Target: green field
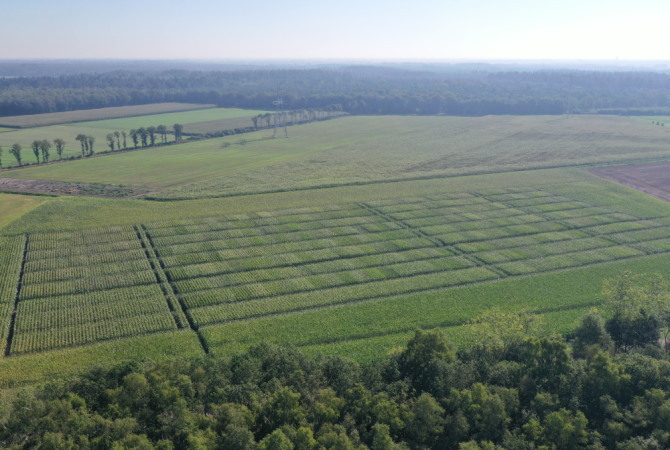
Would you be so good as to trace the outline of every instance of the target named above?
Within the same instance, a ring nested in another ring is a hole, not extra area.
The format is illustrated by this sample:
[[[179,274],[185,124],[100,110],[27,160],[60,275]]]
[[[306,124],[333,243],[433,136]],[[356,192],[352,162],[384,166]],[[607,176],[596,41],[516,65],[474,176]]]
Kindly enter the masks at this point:
[[[502,116],[477,118],[449,117],[381,117],[352,117],[291,127],[289,139],[268,139],[270,131],[245,134],[246,145],[234,145],[243,138],[234,136],[127,154],[9,172],[2,175],[29,179],[60,180],[144,186],[161,190],[155,197],[169,199],[189,199],[375,182],[477,174],[568,166],[670,158],[670,137],[661,127],[650,128],[634,120],[616,116],[549,117],[545,116],[519,117]],[[208,109],[185,114],[206,114]],[[221,149],[224,142],[235,144]]]
[[[558,332],[570,332],[581,315],[602,303],[601,282],[626,270],[670,276],[670,204],[573,167],[550,167],[669,158],[666,135],[632,120],[611,117],[557,118],[352,117],[291,128],[291,139],[252,140],[269,134],[268,130],[243,136],[250,142],[239,145],[240,135],[9,172],[3,175],[67,181],[89,181],[146,186],[174,201],[118,200],[93,198],[0,196],[7,220],[0,234],[0,330],[9,355],[0,362],[0,387],[39,381],[50,375],[70,375],[93,365],[140,358],[161,360],[179,355],[232,354],[262,341],[296,346],[313,355],[322,352],[344,355],[364,361],[377,359],[404,342],[415,328],[441,328],[461,347],[469,344],[468,320],[492,308],[537,312]],[[275,192],[220,197],[264,190]],[[174,199],[178,196],[215,198]],[[222,149],[221,142],[235,143]]]
[[[106,141],[106,135],[111,132],[118,131],[127,131],[143,127],[156,126],[162,124],[170,127],[175,123],[184,123],[186,131],[189,123],[197,123],[206,120],[213,120],[228,119],[238,117],[249,117],[262,111],[235,109],[213,108],[170,113],[145,115],[115,119],[80,122],[67,125],[56,125],[14,130],[7,133],[0,133],[0,144],[5,150],[3,157],[3,167],[17,167],[17,162],[13,156],[9,154],[9,148],[15,143],[21,144],[23,148],[23,162],[32,163],[37,162],[29,145],[35,140],[52,140],[58,138],[64,139],[67,143],[63,154],[64,158],[81,155],[81,146],[75,139],[78,134],[90,135],[96,138],[94,148],[97,152],[109,150]],[[51,162],[58,159],[55,149],[51,149]],[[127,148],[132,148],[133,144],[129,136],[127,140]],[[14,176],[17,172],[0,172],[4,175]],[[253,125],[250,120],[247,126]],[[187,146],[184,151],[189,151]]]
[[[97,109],[72,111],[52,113],[29,115],[6,117],[0,118],[0,126],[24,128],[33,127],[39,127],[51,125],[126,117],[138,116],[210,108],[214,107],[214,105],[191,104],[181,103],[160,103],[156,104],[152,104],[133,106],[113,107]]]
[[[46,202],[48,198],[44,197],[26,196],[22,195],[4,194],[0,194],[0,230],[12,222]]]

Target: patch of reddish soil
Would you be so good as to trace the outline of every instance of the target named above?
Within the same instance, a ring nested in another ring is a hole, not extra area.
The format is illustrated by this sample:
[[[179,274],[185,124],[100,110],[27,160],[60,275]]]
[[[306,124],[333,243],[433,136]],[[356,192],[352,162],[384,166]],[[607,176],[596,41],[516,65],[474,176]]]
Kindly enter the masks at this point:
[[[668,202],[670,202],[670,161],[659,162],[631,165],[602,167],[589,170],[593,174],[612,180],[653,196]]]
[[[24,179],[0,178],[0,191],[35,193],[60,194],[99,197],[139,197],[148,193],[147,189],[143,188],[82,183]]]

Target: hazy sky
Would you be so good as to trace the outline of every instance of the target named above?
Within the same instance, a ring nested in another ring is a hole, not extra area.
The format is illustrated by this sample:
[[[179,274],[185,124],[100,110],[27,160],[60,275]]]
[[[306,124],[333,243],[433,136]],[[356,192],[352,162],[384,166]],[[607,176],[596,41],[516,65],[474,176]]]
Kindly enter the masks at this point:
[[[541,59],[670,60],[670,45],[666,32],[670,18],[670,0],[563,0],[559,1],[533,0],[444,0],[440,1],[324,0],[249,1],[207,0],[176,1],[138,0],[93,1],[89,0],[5,0],[0,8],[0,58],[106,58],[129,59],[345,59],[425,60],[432,59]]]

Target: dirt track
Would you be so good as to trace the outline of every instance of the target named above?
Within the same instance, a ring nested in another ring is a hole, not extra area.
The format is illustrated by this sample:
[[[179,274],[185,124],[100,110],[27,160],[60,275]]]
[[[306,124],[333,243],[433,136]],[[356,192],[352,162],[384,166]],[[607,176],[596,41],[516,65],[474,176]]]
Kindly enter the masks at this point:
[[[597,175],[617,182],[646,193],[670,203],[670,161],[664,161],[644,164],[602,167],[589,170],[589,172]]]

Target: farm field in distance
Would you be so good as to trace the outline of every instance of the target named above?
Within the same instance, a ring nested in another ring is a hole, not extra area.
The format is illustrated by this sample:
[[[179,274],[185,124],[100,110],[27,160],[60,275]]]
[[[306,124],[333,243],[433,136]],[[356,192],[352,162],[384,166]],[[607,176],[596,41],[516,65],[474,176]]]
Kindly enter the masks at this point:
[[[253,125],[249,117],[259,114],[263,111],[228,108],[212,108],[210,104],[206,109],[193,109],[194,106],[204,106],[184,104],[184,110],[178,112],[158,113],[148,113],[144,115],[136,115],[145,107],[127,107],[121,108],[128,117],[103,120],[81,121],[76,123],[41,126],[22,129],[0,128],[7,131],[0,134],[0,145],[8,150],[15,143],[21,144],[23,148],[23,163],[32,163],[36,161],[30,146],[34,140],[47,140],[51,141],[56,138],[64,139],[67,143],[63,154],[64,158],[81,155],[81,147],[79,142],[74,139],[80,134],[89,135],[95,138],[94,150],[98,152],[109,150],[106,141],[106,135],[111,132],[118,131],[127,131],[143,127],[156,126],[161,124],[165,125],[171,130],[174,123],[182,123],[186,133],[190,123],[200,123],[211,120],[218,121],[223,119],[246,118],[247,127]],[[6,151],[3,157],[3,167],[14,167],[18,165],[16,159]],[[58,159],[55,149],[51,148],[51,162]],[[128,135],[127,140],[127,148],[133,148],[132,140]],[[162,108],[146,108],[146,112],[156,109],[160,112]],[[66,115],[61,121],[67,121],[67,113],[53,113]],[[172,105],[174,109],[183,104],[167,104]],[[77,111],[79,115],[89,111]],[[173,136],[169,134],[168,139],[173,140]],[[37,116],[19,116],[22,117],[37,117],[42,115]],[[116,116],[123,113],[116,111]],[[125,108],[141,108],[128,110]],[[162,106],[158,104],[149,106]]]
[[[397,190],[377,195],[373,185],[217,199],[163,203],[89,199],[49,198],[42,207],[7,226],[2,247],[6,279],[17,281],[3,296],[5,316],[11,313],[23,251],[25,259],[8,357],[0,361],[0,380],[8,386],[20,381],[11,375],[37,366],[41,354],[53,365],[52,354],[67,359],[97,345],[111,359],[155,335],[184,338],[189,352],[233,353],[259,341],[296,345],[311,354],[321,351],[355,355],[364,361],[385,354],[417,327],[443,328],[467,345],[467,320],[494,306],[509,311],[530,310],[542,314],[559,329],[569,331],[581,314],[600,304],[600,282],[627,269],[644,272],[670,266],[670,204],[580,171],[558,169],[435,180],[400,182]],[[112,211],[117,202],[175,209],[171,219],[147,220],[113,226],[114,216],[98,216],[98,227],[74,229],[74,224],[65,224],[68,208],[48,209],[62,202],[104,204]],[[159,340],[144,357],[161,358],[162,352],[175,352],[174,341],[170,338]],[[272,197],[277,209],[253,209],[253,200]],[[467,178],[479,178],[475,189],[463,190]],[[44,225],[41,231],[31,231],[32,215]],[[536,186],[513,185],[518,181],[534,181]]]
[[[0,126],[19,128],[38,127],[59,124],[116,118],[192,110],[213,108],[214,105],[193,104],[181,103],[159,103],[157,104],[151,104],[134,106],[112,107],[97,109],[60,112],[41,114],[4,117],[0,117]]]
[[[162,199],[190,199],[377,182],[502,172],[577,165],[667,159],[670,136],[660,127],[652,129],[631,119],[615,116],[562,117],[550,116],[517,117],[511,116],[491,116],[479,118],[420,116],[381,116],[377,117],[355,116],[291,127],[289,139],[269,139],[273,133],[268,130],[136,152],[1,173],[0,177],[135,185],[158,190],[152,197]],[[238,145],[243,138],[247,145]],[[231,147],[221,148],[227,142]]]
[[[670,275],[670,204],[572,166],[670,159],[667,133],[621,117],[352,117],[288,128],[292,138],[268,140],[269,130],[1,173],[3,177],[134,185],[155,189],[154,200],[65,197],[35,197],[0,194],[0,210],[13,218],[0,226],[0,334],[7,356],[0,361],[0,388],[78,372],[92,365],[143,358],[159,361],[183,355],[235,353],[261,341],[293,345],[312,355],[322,352],[371,361],[403,343],[416,328],[442,329],[461,347],[469,344],[469,320],[492,308],[539,313],[557,332],[569,333],[583,314],[602,303],[602,281],[626,271]],[[178,114],[206,114],[209,109]]]

